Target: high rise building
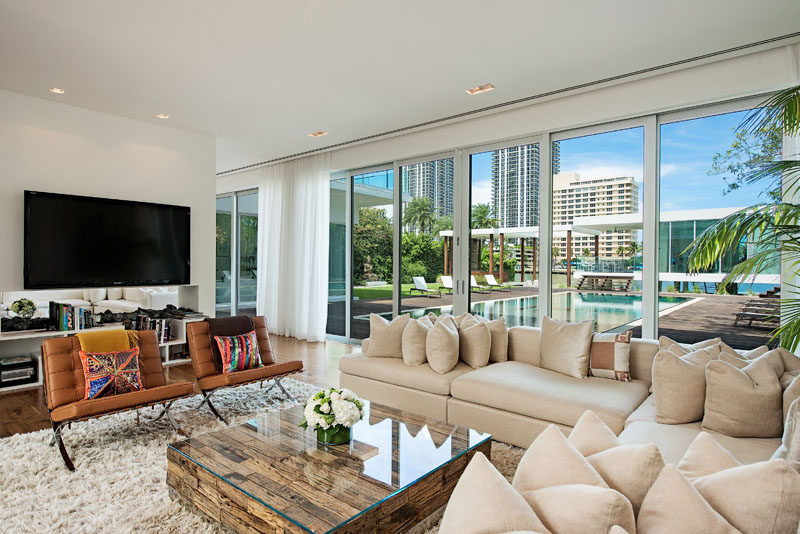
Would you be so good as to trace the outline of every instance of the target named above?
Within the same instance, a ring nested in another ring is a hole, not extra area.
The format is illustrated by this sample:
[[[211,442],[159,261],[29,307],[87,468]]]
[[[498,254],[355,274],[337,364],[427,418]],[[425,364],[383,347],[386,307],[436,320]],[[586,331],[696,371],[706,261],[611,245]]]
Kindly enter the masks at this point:
[[[639,186],[633,177],[618,177],[583,179],[576,172],[554,174],[553,180],[553,225],[570,225],[575,217],[632,213],[639,213]],[[617,257],[616,251],[621,246],[626,247],[638,237],[635,231],[608,231],[599,237],[599,257]],[[586,247],[594,253],[594,236],[572,235],[572,256],[579,255]],[[566,257],[566,237],[555,237],[552,246],[559,249],[562,258]]]
[[[454,182],[453,165],[453,158],[411,164],[402,167],[402,191],[413,198],[424,197],[430,198],[437,217],[453,214],[453,186]]]
[[[554,142],[552,145],[551,156],[553,173],[554,175],[560,173],[560,142]]]
[[[499,227],[521,227],[538,225],[539,169],[539,144],[532,144],[497,150],[492,153],[491,201],[494,215],[499,221]]]

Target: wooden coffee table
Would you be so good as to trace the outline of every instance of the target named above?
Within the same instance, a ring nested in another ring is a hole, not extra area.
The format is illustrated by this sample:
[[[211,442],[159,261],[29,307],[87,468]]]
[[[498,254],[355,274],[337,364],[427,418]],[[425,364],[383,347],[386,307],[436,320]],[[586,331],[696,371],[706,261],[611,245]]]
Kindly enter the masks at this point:
[[[265,414],[243,424],[179,441],[168,446],[167,483],[172,490],[209,517],[238,532],[255,533],[290,532],[406,532],[446,503],[463,470],[477,450],[489,457],[492,436],[373,403],[367,403],[365,418],[353,428],[353,440],[349,445],[327,446],[317,444],[314,432],[297,427],[302,417],[302,405]]]

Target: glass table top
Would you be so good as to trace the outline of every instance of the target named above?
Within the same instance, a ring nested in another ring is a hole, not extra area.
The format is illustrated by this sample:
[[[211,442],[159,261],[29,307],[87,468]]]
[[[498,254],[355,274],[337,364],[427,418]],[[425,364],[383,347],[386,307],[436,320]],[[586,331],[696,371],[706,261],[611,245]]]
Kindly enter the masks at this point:
[[[412,486],[423,477],[491,439],[491,435],[434,420],[378,404],[365,402],[365,417],[351,429],[353,438],[349,444],[332,446],[318,444],[314,430],[297,427],[304,415],[301,405],[261,415],[243,424],[196,436],[171,444],[170,448],[309,532],[327,532],[371,509],[386,499]]]

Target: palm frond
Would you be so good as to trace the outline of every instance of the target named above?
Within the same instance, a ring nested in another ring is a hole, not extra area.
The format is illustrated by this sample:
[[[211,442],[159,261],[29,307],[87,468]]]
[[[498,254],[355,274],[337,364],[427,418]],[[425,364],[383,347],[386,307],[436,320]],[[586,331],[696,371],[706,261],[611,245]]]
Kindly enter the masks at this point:
[[[769,97],[743,119],[737,129],[752,132],[764,129],[774,128],[786,135],[792,136],[800,133],[800,86],[794,86],[779,92]]]
[[[773,161],[761,165],[755,169],[746,177],[745,182],[751,184],[765,180],[769,180],[775,187],[783,187],[783,196],[788,197],[792,196],[797,192],[800,185],[800,160],[796,159]]]
[[[780,299],[780,311],[781,325],[772,332],[772,336],[770,340],[780,339],[781,346],[793,352],[800,346],[800,299],[796,298]]]

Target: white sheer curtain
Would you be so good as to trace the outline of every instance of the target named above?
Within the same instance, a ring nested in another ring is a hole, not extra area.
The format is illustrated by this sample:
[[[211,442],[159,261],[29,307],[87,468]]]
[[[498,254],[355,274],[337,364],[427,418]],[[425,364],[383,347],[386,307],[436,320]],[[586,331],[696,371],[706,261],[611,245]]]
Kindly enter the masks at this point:
[[[329,155],[326,153],[259,169],[258,285],[257,312],[265,316],[270,332],[312,341],[324,340],[327,315],[328,257],[329,243]]]

